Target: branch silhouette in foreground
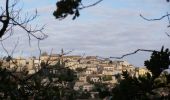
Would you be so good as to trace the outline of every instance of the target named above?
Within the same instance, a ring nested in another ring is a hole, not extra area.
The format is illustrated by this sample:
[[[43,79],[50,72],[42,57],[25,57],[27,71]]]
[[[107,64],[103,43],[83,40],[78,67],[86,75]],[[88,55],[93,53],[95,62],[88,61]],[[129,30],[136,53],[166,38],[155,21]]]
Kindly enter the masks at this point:
[[[149,19],[140,14],[140,17],[147,21],[156,21],[161,20],[165,18],[169,19],[168,20],[169,25],[166,27],[169,28],[170,26],[170,15],[167,11],[167,14],[164,15],[159,18],[153,19]],[[164,33],[169,37],[170,37],[170,34],[167,32]],[[169,1],[168,0],[168,2],[169,2]]]
[[[4,38],[3,36],[7,34],[9,35],[6,37],[10,37],[13,33],[14,34],[13,30],[15,29],[13,28],[17,28],[16,27],[21,29],[25,31],[25,33],[27,33],[29,40],[30,42],[31,38],[32,37],[33,37],[37,39],[42,40],[46,38],[48,36],[44,33],[43,32],[44,26],[40,27],[39,28],[37,24],[35,27],[32,27],[31,22],[35,20],[37,17],[37,11],[35,11],[35,14],[30,16],[26,12],[25,17],[21,17],[25,14],[21,13],[22,9],[18,9],[14,7],[18,6],[17,3],[18,5],[18,0],[7,0],[5,1],[6,5],[1,5],[0,14],[0,25],[1,23],[0,32],[0,36],[1,40],[5,40],[2,38]]]
[[[165,18],[170,16],[170,14],[168,13],[164,15],[159,18],[151,19],[149,19],[140,14],[140,18],[141,17],[146,20],[148,21],[152,21],[161,20]]]
[[[119,57],[113,57],[105,58],[97,56],[99,57],[97,58],[106,59],[123,59],[123,58],[137,53],[141,51],[144,52],[155,52],[153,51],[157,52],[159,51],[153,50],[142,49],[138,49],[133,52],[125,54]]]
[[[63,19],[67,17],[69,15],[73,15],[73,19],[72,17],[73,20],[80,16],[80,14],[79,10],[80,10],[94,6],[98,4],[102,1],[104,0],[99,0],[94,3],[90,5],[85,6],[82,4],[82,0],[61,0],[56,3],[56,7],[57,7],[53,14],[54,15],[56,19]]]

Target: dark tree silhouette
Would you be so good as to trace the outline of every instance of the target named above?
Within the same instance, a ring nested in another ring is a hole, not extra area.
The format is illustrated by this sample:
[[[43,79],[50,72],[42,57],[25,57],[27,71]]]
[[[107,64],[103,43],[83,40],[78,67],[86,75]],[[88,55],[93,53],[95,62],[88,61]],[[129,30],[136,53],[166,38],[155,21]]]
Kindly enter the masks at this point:
[[[150,74],[149,73],[145,76],[134,77],[130,76],[128,72],[126,71],[124,71],[122,75],[123,75],[124,79],[120,81],[120,83],[116,85],[116,87],[112,89],[113,96],[113,100],[148,100],[148,94],[150,94],[152,90],[153,86],[152,78]]]
[[[29,98],[30,97],[37,100],[47,99],[54,100],[62,100],[62,98],[73,95],[74,92],[73,87],[76,76],[74,71],[69,69],[60,64],[62,63],[58,63],[55,65],[51,66],[49,65],[44,68],[43,68],[34,74],[30,75],[26,75],[22,73],[20,73],[12,72],[6,69],[1,68],[2,66],[0,68],[0,99],[11,99],[9,100],[21,99],[28,100]],[[71,99],[66,99],[69,100]]]
[[[77,16],[78,18],[80,14],[79,10],[93,6],[94,6],[104,0],[99,0],[96,2],[90,5],[86,6],[85,7],[82,3],[82,0],[61,0],[57,2],[56,5],[57,9],[54,11],[53,15],[58,19],[63,19],[67,17],[69,15],[73,15],[73,21]]]
[[[164,47],[162,47],[161,51],[157,52],[159,51],[154,51],[151,56],[151,59],[146,61],[145,60],[145,65],[147,68],[148,69],[152,72],[154,78],[158,77],[161,73],[163,70],[168,69],[168,68],[170,64],[170,52],[168,48],[164,50]]]

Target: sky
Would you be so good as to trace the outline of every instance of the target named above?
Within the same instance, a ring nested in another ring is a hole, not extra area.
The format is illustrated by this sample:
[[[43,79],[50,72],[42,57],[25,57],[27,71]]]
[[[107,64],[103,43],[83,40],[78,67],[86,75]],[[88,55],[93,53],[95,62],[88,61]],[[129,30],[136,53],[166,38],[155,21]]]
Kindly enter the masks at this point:
[[[138,49],[143,49],[160,50],[162,46],[169,48],[170,46],[170,38],[164,32],[170,32],[168,28],[168,19],[166,18],[160,21],[149,22],[143,19],[139,15],[141,14],[148,18],[158,18],[165,14],[169,11],[170,4],[166,3],[166,0],[104,0],[99,4],[93,7],[81,10],[80,15],[76,20],[72,20],[72,16],[70,16],[65,19],[61,20],[55,19],[53,12],[56,8],[56,0],[20,0],[20,1],[16,8],[22,8],[23,10],[21,15],[24,19],[24,13],[28,13],[30,15],[34,14],[34,13],[37,8],[38,14],[37,19],[31,23],[32,27],[38,25],[39,27],[45,25],[43,32],[47,34],[48,38],[40,42],[40,47],[42,51],[57,53],[60,53],[61,49],[63,48],[65,52],[72,50],[74,51],[70,55],[90,55],[104,57],[118,57],[124,54],[130,53]],[[26,56],[24,57],[33,56],[39,56],[39,50],[37,46],[38,41],[36,39],[32,39],[29,46],[29,42],[27,34],[20,28],[16,27],[13,35],[8,39],[3,41],[4,45],[10,53],[13,48],[19,37],[19,43],[14,53],[14,56]],[[133,65],[139,67],[144,66],[144,61],[150,58],[151,53],[145,52],[138,52],[140,53],[126,57],[122,59],[127,61]],[[83,3],[84,5],[88,5],[98,0],[84,0]],[[0,47],[1,55],[2,56],[6,55],[2,47]],[[0,5],[3,6],[2,0],[0,0]]]

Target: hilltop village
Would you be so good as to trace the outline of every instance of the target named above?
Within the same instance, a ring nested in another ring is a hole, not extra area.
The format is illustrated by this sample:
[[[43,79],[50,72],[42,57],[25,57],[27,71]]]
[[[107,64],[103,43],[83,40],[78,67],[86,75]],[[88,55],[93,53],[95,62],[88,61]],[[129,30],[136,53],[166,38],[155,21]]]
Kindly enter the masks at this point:
[[[118,80],[117,76],[122,74],[122,71],[128,71],[132,76],[137,77],[140,75],[143,75],[149,71],[144,67],[136,67],[129,63],[125,61],[121,61],[117,60],[118,61],[112,61],[108,59],[99,59],[98,57],[94,56],[88,56],[84,57],[75,55],[66,56],[62,56],[58,54],[52,54],[50,55],[41,55],[39,58],[33,57],[27,59],[20,57],[16,58],[12,58],[14,59],[9,61],[7,57],[6,60],[2,60],[3,67],[5,67],[10,70],[14,70],[15,68],[16,72],[18,72],[27,71],[28,75],[34,74],[34,73],[38,72],[41,68],[40,64],[44,62],[44,63],[48,63],[50,65],[55,65],[58,61],[63,62],[64,62],[65,66],[66,67],[75,71],[76,73],[77,71],[77,79],[74,86],[74,90],[78,90],[82,89],[83,90],[90,91],[92,90],[94,86],[93,83],[100,82],[109,84],[109,87],[113,87],[118,81]]]

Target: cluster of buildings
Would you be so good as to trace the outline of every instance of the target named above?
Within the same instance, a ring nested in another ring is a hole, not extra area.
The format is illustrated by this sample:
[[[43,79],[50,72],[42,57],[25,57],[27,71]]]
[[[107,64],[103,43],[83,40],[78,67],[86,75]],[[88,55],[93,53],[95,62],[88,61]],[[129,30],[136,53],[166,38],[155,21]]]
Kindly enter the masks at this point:
[[[91,91],[94,87],[94,83],[98,83],[97,82],[109,84],[111,87],[118,82],[118,78],[121,78],[122,71],[128,71],[132,75],[136,77],[140,76],[138,75],[143,75],[147,73],[148,71],[146,68],[142,67],[138,67],[138,68],[132,65],[125,61],[112,61],[108,59],[99,59],[98,57],[94,56],[88,56],[84,57],[80,56],[74,56],[72,55],[68,56],[64,56],[57,54],[53,54],[49,55],[43,55],[38,58],[34,57],[33,57],[26,59],[21,57],[15,58],[14,58],[11,60],[7,60],[7,58],[5,58],[1,60],[1,65],[2,63],[4,68],[5,67],[9,69],[10,70],[14,70],[14,69],[18,72],[25,71],[29,74],[33,74],[37,72],[37,71],[41,69],[41,63],[47,63],[50,65],[54,65],[59,61],[63,62],[65,63],[65,67],[67,67],[71,69],[76,71],[77,73],[78,78],[75,83],[74,88],[76,90],[82,90]]]

